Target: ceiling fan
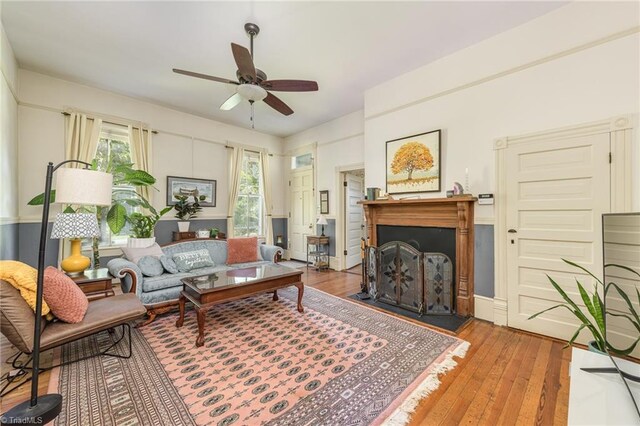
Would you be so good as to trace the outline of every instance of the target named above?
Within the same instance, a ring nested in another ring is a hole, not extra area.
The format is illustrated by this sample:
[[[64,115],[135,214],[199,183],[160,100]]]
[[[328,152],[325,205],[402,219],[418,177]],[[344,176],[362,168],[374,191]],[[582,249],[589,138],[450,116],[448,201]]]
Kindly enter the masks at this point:
[[[256,68],[253,61],[253,42],[260,30],[256,24],[246,23],[244,28],[250,38],[250,51],[238,44],[231,43],[232,53],[238,68],[236,74],[238,81],[208,75],[174,68],[175,73],[223,83],[237,85],[236,93],[230,97],[220,106],[220,110],[230,110],[236,106],[244,99],[248,100],[252,106],[255,101],[263,101],[268,105],[285,116],[293,114],[293,110],[280,99],[268,91],[302,92],[319,90],[317,82],[305,80],[268,80],[266,74],[261,70]]]

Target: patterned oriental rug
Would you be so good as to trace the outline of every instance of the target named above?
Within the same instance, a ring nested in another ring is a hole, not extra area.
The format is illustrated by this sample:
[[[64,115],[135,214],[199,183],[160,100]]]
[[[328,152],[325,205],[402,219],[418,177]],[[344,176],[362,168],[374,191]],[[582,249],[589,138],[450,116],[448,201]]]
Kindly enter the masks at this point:
[[[133,356],[128,360],[109,357],[96,357],[54,370],[49,390],[63,394],[63,409],[55,424],[62,425],[356,425],[405,425],[419,400],[440,386],[438,375],[455,367],[454,356],[463,357],[470,344],[461,340],[308,287],[304,297],[305,314],[296,312],[297,289],[279,290],[280,300],[275,302],[266,294],[222,304],[208,313],[204,347],[195,348],[197,328],[195,313],[188,309],[183,328],[175,328],[176,315],[168,315],[139,330],[133,330]],[[106,334],[97,338],[90,338],[65,346],[61,355],[65,361],[80,356],[110,340]]]

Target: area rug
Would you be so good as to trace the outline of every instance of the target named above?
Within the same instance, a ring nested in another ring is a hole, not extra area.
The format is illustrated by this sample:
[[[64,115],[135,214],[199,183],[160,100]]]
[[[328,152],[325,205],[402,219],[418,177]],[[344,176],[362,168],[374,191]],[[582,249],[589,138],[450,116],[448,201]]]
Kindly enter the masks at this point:
[[[307,268],[307,264],[303,262],[294,260],[285,260],[278,263],[282,265],[292,268],[297,269]]]
[[[223,304],[208,313],[206,322],[205,345],[199,349],[194,346],[197,328],[194,311],[188,310],[183,328],[175,328],[176,315],[167,315],[132,333],[134,356],[128,360],[106,357],[97,357],[60,368],[52,374],[50,390],[63,394],[64,408],[56,422],[60,425],[292,425],[404,425],[419,401],[439,386],[438,375],[455,367],[454,356],[463,357],[470,344],[461,340],[311,288],[306,288],[303,303],[306,311],[302,314],[296,311],[297,290],[280,290],[280,301],[272,301],[268,293]],[[61,356],[66,360],[83,355],[93,347],[105,344],[109,337],[106,333],[98,338],[87,339],[65,346]]]

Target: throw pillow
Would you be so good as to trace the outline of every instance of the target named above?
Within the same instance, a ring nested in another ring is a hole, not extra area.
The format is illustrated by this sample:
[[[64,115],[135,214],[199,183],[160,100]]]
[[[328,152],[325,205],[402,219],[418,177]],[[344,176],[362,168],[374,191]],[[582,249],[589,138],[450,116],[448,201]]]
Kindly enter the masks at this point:
[[[231,238],[227,240],[228,248],[227,264],[254,262],[258,260],[257,245],[257,237],[245,237],[243,238]]]
[[[137,264],[140,259],[145,256],[150,256],[159,257],[164,255],[159,245],[156,243],[151,246],[143,248],[123,247],[121,248],[124,255],[127,259],[132,262]]]
[[[44,270],[43,297],[53,314],[62,321],[69,323],[78,323],[82,321],[87,311],[89,302],[86,296],[78,286],[64,273],[53,267],[49,266]]]
[[[163,266],[159,258],[152,256],[144,256],[138,261],[138,265],[143,275],[148,277],[152,277],[162,275],[164,271]]]
[[[159,258],[159,259],[165,271],[172,274],[175,274],[179,272],[178,268],[174,260],[170,257],[164,256],[164,255]]]
[[[216,266],[215,265],[208,250],[204,249],[200,250],[180,253],[173,255],[173,259],[177,267],[180,272],[188,272],[194,269]]]

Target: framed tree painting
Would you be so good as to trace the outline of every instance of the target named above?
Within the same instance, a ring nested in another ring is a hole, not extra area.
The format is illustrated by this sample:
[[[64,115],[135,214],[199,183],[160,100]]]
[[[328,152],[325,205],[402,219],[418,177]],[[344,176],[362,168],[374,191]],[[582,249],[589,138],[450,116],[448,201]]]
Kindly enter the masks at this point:
[[[167,176],[167,206],[175,205],[178,200],[175,196],[188,196],[191,203],[193,201],[192,196],[205,196],[204,200],[199,202],[201,207],[216,207],[216,180],[211,180],[171,176]]]
[[[441,140],[441,130],[436,130],[386,142],[386,192],[390,194],[425,192],[439,192],[441,188],[440,148]]]

